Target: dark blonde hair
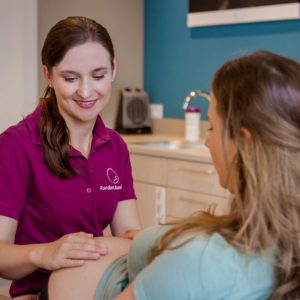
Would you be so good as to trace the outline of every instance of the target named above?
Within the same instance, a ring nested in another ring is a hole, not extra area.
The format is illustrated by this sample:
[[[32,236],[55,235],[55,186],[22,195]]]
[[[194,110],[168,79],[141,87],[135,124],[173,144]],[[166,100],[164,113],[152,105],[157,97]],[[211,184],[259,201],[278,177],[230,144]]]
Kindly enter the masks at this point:
[[[42,64],[47,67],[49,73],[51,73],[53,67],[59,64],[69,50],[74,47],[90,41],[99,43],[109,52],[112,69],[114,66],[114,48],[109,34],[105,28],[94,20],[84,17],[76,16],[64,19],[55,24],[50,30],[45,40],[42,50]],[[58,111],[56,95],[52,87],[47,86],[39,104],[42,108],[41,118],[39,124],[39,132],[44,145],[44,149],[46,162],[50,170],[57,176],[63,178],[67,178],[77,173],[70,164],[69,159],[69,134],[68,129],[64,120]]]
[[[212,84],[212,88],[216,101],[216,110],[223,121],[224,129],[224,144],[228,137],[235,140],[237,147],[237,154],[235,166],[228,166],[232,170],[230,174],[233,184],[233,196],[230,213],[224,216],[216,216],[211,212],[201,212],[177,223],[162,239],[160,243],[153,249],[152,256],[157,255],[170,246],[172,241],[180,234],[190,232],[202,232],[209,234],[216,232],[222,235],[231,245],[248,254],[263,254],[272,249],[277,249],[275,260],[277,273],[276,286],[270,299],[300,299],[300,137],[300,64],[290,59],[265,51],[258,51],[253,53],[227,62],[216,72]],[[245,136],[241,128],[247,129],[251,136],[251,140]]]

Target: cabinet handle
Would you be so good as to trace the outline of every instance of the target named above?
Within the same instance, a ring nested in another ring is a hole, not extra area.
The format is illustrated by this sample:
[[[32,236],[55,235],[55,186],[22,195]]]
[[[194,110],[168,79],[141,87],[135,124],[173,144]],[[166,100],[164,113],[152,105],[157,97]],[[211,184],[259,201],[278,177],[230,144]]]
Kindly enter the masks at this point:
[[[196,170],[185,168],[179,168],[179,171],[190,173],[194,173],[202,175],[213,175],[215,174],[215,170],[211,169],[205,170]]]

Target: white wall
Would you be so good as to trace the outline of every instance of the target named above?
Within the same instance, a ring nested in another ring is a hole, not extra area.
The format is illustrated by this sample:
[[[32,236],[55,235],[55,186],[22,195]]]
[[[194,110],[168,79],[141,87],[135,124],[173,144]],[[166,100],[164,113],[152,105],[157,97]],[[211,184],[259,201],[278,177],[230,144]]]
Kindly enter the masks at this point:
[[[0,133],[9,126],[17,122],[34,108],[38,96],[37,49],[37,0],[0,0],[0,92],[1,98],[0,121]],[[0,278],[0,292],[10,282]]]
[[[43,42],[48,31],[57,21],[72,15],[83,15],[94,19],[106,27],[110,34],[114,43],[118,67],[117,76],[114,82],[114,88],[111,101],[108,107],[101,114],[107,126],[112,127],[114,126],[119,100],[120,90],[126,86],[132,86],[143,87],[143,58],[144,10],[144,0],[39,0],[39,49],[41,49]],[[42,77],[40,77],[41,88],[45,86]]]
[[[1,107],[0,112],[0,132],[10,125],[15,123],[34,108],[38,95],[37,54],[37,0],[0,0],[0,80]]]
[[[22,117],[32,111],[36,105],[38,97],[38,62],[37,51],[38,47],[37,30],[37,0],[0,0],[0,94],[1,98],[0,121],[0,132],[22,119]],[[8,287],[9,281],[0,278],[0,293],[4,292],[4,287]]]

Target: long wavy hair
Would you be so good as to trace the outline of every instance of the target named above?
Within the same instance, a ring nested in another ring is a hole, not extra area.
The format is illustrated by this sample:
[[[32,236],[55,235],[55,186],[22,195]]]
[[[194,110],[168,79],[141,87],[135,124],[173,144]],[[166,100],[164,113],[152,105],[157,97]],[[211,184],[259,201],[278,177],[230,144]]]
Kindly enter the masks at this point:
[[[234,170],[230,174],[230,182],[233,182],[233,196],[230,212],[223,216],[217,216],[211,211],[197,213],[188,218],[173,224],[172,229],[165,234],[159,244],[152,249],[151,258],[155,257],[167,248],[174,248],[171,243],[178,237],[185,233],[196,233],[202,232],[206,234],[218,233],[233,246],[247,254],[265,254],[271,249],[276,249],[276,285],[270,299],[300,299],[300,143],[300,64],[290,59],[265,51],[258,51],[227,62],[216,72],[212,84],[212,90],[216,100],[216,109],[223,122],[223,135],[225,144],[228,137],[235,140],[237,147],[237,156],[234,166],[228,165],[229,169]],[[241,128],[247,129],[251,135],[251,139],[245,137]]]
[[[55,24],[50,30],[45,40],[42,50],[42,64],[47,67],[49,73],[51,74],[52,68],[59,64],[69,50],[74,47],[91,41],[100,43],[106,49],[110,55],[112,69],[114,65],[113,61],[115,56],[113,44],[108,32],[104,27],[95,21],[85,17],[76,16],[64,19]],[[65,121],[59,112],[57,101],[54,89],[48,85],[45,90],[39,104],[42,108],[42,112],[38,127],[39,131],[44,147],[45,159],[48,166],[52,173],[61,178],[67,178],[78,173],[71,165],[69,159],[69,143],[70,141],[69,132]]]

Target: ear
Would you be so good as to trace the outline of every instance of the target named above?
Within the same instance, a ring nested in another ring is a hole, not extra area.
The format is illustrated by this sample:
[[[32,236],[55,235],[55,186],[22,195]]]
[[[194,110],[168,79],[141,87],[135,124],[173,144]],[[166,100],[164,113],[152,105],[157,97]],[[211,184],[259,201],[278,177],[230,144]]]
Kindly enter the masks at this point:
[[[250,132],[247,128],[243,127],[239,130],[241,130],[241,132],[246,139],[248,141],[252,141],[252,136]]]
[[[50,79],[50,74],[46,65],[43,65],[43,74],[44,78],[50,87],[52,87],[51,78]]]
[[[117,62],[115,58],[113,60],[113,68],[112,72],[113,70],[112,75],[112,83],[115,79],[117,70]]]

